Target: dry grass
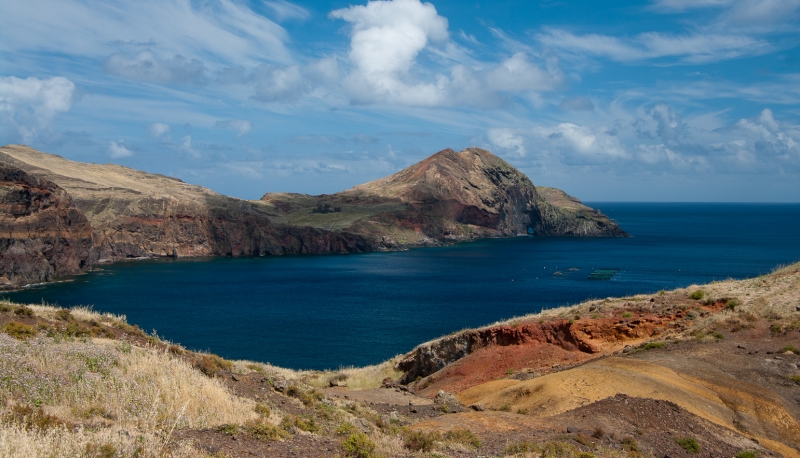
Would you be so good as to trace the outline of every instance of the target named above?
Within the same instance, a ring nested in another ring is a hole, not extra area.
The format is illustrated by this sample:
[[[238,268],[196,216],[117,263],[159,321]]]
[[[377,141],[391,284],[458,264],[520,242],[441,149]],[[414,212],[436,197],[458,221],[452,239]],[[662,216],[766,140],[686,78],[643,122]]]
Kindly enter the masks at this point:
[[[257,417],[253,401],[233,396],[219,380],[204,376],[185,361],[167,352],[130,346],[123,342],[102,339],[70,340],[41,336],[22,342],[0,333],[0,416],[4,419],[0,428],[0,456],[93,456],[85,451],[87,444],[109,445],[129,457],[137,447],[141,447],[140,456],[162,456],[172,431],[177,428],[205,428],[227,423],[244,423]],[[11,414],[17,405],[41,407],[44,414],[55,418],[49,424],[68,423],[92,427],[76,431],[59,428],[30,428],[23,433],[19,431],[27,423]],[[192,456],[191,449],[179,444],[168,456]]]
[[[337,371],[319,371],[306,373],[303,377],[304,382],[314,387],[321,388],[329,386],[329,381],[333,378],[344,381],[349,389],[370,389],[380,387],[382,382],[385,378],[397,379],[402,375],[402,371],[399,371],[394,367],[403,355],[399,355],[380,364],[358,368],[351,367],[347,368],[342,368]]]

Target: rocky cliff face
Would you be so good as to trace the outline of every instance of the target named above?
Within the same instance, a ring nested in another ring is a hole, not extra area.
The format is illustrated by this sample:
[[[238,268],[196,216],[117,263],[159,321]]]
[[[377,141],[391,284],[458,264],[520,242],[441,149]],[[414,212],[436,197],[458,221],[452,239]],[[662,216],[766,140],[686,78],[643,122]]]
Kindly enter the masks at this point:
[[[88,164],[71,161],[22,146],[12,145],[0,148],[0,162],[25,170],[32,175],[50,180],[68,192],[77,207],[89,220],[93,237],[92,260],[103,262],[140,257],[165,257],[270,255],[316,253],[336,253],[370,251],[377,247],[357,235],[308,227],[294,227],[274,222],[263,205],[221,195],[202,187],[187,184],[178,179],[139,171],[111,164]]]
[[[460,152],[447,149],[388,177],[373,181],[333,195],[313,196],[269,193],[261,198],[276,215],[289,224],[345,229],[393,247],[431,245],[487,237],[502,237],[529,234],[552,236],[628,236],[617,224],[598,211],[583,205],[577,200],[554,188],[537,188],[526,176],[492,153],[478,148],[469,148]]]
[[[583,236],[626,236],[611,220],[560,191],[549,188],[538,188],[523,174],[490,152],[473,147],[460,152],[447,149],[393,175],[333,195],[267,194],[259,201],[241,201],[173,178],[110,164],[84,164],[15,144],[0,148],[0,163],[17,175],[6,184],[8,238],[0,250],[9,276],[4,281],[11,285],[50,280],[52,276],[76,272],[92,263],[143,257],[235,256],[359,252],[442,244],[487,237],[500,237],[529,234]],[[28,213],[16,214],[23,206]]]
[[[78,273],[89,264],[92,245],[91,227],[86,217],[76,208],[67,192],[48,180],[33,176],[15,167],[0,163],[0,288],[18,287],[27,284],[49,281],[58,276]]]

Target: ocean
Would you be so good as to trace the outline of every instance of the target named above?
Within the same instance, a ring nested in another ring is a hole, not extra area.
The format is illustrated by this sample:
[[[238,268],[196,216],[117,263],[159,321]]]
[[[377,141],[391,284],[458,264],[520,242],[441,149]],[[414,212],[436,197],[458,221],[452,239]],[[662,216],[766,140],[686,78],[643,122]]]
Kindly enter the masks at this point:
[[[412,349],[415,345],[448,333],[583,300],[653,292],[732,278],[740,279],[768,273],[778,265],[800,261],[800,204],[595,203],[587,203],[612,217],[633,237],[616,239],[527,237],[485,240],[446,247],[413,249],[404,252],[248,258],[165,259],[117,263],[61,283],[33,287],[2,295],[20,303],[48,303],[62,306],[91,305],[95,310],[126,315],[130,323],[194,350],[207,350],[227,358],[254,360],[297,369],[326,369],[373,364]],[[609,280],[588,279],[593,269],[621,269]]]

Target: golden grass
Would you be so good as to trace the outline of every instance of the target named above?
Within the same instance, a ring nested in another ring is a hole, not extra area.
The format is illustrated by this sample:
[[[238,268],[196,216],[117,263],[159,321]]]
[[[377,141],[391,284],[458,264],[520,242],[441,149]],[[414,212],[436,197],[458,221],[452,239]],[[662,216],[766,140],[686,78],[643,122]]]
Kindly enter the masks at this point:
[[[357,368],[354,367],[342,368],[336,371],[318,371],[306,373],[303,379],[304,382],[316,388],[323,388],[329,386],[329,381],[334,377],[343,379],[349,389],[367,389],[380,388],[382,381],[386,378],[397,379],[404,373],[395,368],[397,362],[401,359],[403,355],[398,355],[393,358],[376,365]]]
[[[169,444],[171,432],[178,428],[206,428],[228,423],[242,424],[257,418],[253,401],[235,396],[217,379],[209,378],[192,368],[188,362],[162,350],[132,346],[124,342],[103,339],[69,340],[41,336],[21,342],[0,333],[0,372],[4,375],[0,383],[0,417],[5,420],[0,425],[0,456],[92,456],[79,453],[87,447],[109,444],[125,456],[131,456],[136,447],[141,447],[140,456],[196,456],[188,446]],[[12,418],[13,405],[41,406],[45,414],[72,424],[94,425],[84,430],[70,431],[57,428],[20,432],[21,424]]]

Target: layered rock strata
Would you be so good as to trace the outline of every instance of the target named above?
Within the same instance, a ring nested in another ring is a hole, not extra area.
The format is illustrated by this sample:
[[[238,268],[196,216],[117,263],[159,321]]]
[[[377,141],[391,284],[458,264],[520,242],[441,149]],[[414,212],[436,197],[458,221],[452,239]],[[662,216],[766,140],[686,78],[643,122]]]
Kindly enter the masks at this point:
[[[83,213],[75,207],[68,193],[51,181],[31,175],[10,165],[0,163],[0,288],[17,287],[28,284],[50,281],[57,276],[78,273],[89,265],[92,245],[92,234],[89,222]]]

